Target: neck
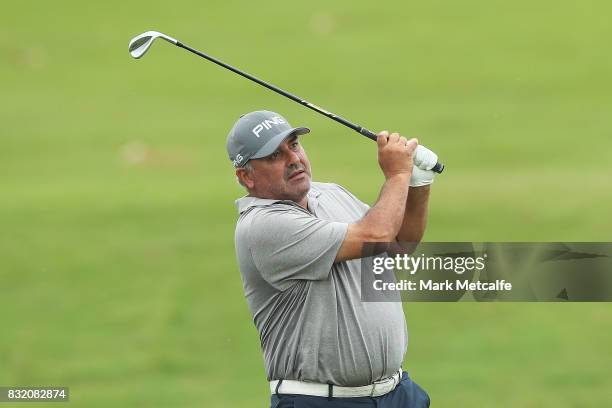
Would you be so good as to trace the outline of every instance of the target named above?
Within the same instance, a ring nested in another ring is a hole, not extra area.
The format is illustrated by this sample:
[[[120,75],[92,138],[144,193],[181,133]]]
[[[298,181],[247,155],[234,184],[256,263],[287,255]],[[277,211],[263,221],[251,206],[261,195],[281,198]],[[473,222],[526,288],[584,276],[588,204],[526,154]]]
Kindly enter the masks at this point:
[[[305,209],[308,210],[308,198],[306,194],[303,199],[297,202],[298,204],[299,205]]]

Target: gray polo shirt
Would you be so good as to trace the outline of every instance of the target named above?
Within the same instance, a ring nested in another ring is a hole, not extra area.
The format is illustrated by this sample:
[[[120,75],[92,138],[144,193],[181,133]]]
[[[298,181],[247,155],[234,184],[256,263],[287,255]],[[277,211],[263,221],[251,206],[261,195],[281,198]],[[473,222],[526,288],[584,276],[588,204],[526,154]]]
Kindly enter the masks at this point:
[[[369,207],[343,188],[335,184],[313,182],[308,195],[308,211],[292,201],[264,199],[246,196],[236,201],[240,216],[236,226],[235,244],[245,295],[260,337],[268,380],[287,379],[331,383],[341,386],[356,386],[365,385],[392,375],[400,368],[407,346],[407,331],[401,302],[360,302],[360,259],[334,263],[335,257],[344,239],[349,224],[357,221],[364,216]]]

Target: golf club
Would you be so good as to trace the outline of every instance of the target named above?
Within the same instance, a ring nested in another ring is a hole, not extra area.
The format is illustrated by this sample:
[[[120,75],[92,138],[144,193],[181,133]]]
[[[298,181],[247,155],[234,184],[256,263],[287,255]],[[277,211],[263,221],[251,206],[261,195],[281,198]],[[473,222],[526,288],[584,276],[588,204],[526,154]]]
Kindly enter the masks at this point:
[[[148,31],[135,37],[130,41],[128,49],[132,57],[139,59],[146,53],[157,38],[160,38],[210,61],[259,84],[290,99],[350,128],[367,137],[375,141],[377,139],[376,134],[365,128],[321,108],[288,92],[251,75],[186,45],[171,37],[159,32],[153,31]],[[422,170],[431,170],[437,173],[442,173],[444,166],[430,150],[420,145],[415,149],[414,160],[414,164]]]

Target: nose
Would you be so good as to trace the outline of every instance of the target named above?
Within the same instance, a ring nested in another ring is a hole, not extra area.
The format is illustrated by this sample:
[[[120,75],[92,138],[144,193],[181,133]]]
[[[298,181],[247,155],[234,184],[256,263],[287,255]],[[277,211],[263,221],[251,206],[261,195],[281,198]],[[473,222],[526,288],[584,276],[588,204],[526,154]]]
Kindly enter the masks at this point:
[[[290,150],[288,150],[288,163],[290,164],[297,163],[301,162],[300,157],[297,153],[297,152]]]

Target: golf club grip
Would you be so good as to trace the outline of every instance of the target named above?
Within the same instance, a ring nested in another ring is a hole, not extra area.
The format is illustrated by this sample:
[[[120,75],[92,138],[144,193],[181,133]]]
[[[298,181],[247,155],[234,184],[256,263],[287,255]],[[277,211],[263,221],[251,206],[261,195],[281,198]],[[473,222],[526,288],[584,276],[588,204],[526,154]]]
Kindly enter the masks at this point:
[[[361,134],[365,136],[374,141],[378,140],[377,139],[377,135],[365,128],[362,127],[357,131]],[[432,171],[439,174],[443,172],[444,168],[444,164],[438,161],[431,169],[431,171]]]

